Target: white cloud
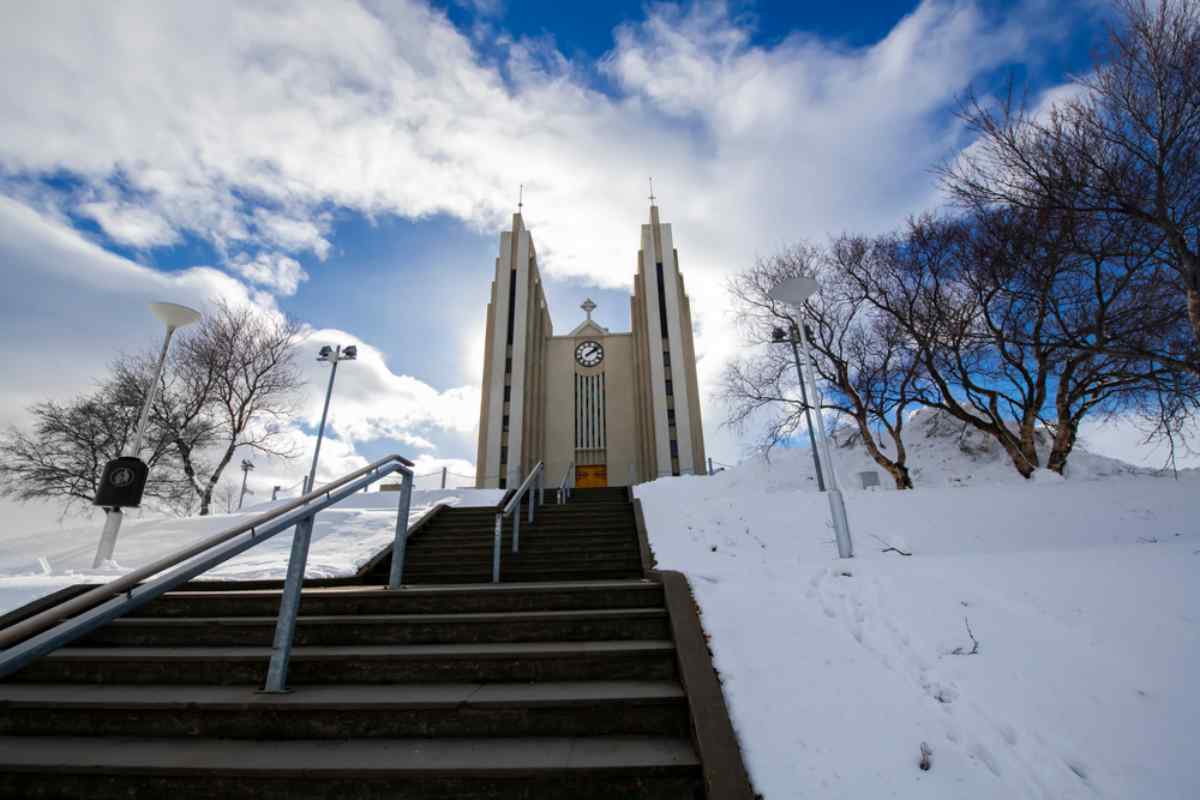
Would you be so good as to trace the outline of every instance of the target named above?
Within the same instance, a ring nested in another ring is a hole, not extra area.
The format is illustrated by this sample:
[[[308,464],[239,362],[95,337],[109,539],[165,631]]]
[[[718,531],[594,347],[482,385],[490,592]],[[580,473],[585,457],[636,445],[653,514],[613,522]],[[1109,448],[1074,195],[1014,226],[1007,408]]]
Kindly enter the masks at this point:
[[[549,277],[575,277],[604,286],[629,286],[644,208],[646,177],[653,174],[665,218],[673,223],[697,323],[701,382],[710,437],[716,439],[720,411],[712,404],[717,374],[737,343],[725,312],[724,278],[760,254],[801,236],[889,227],[935,198],[928,166],[953,152],[959,131],[944,112],[956,94],[982,73],[1029,53],[1056,29],[1045,17],[1032,25],[1021,7],[1006,22],[990,19],[972,3],[926,0],[878,44],[853,49],[801,35],[758,47],[724,5],[650,6],[644,22],[623,26],[601,67],[620,89],[614,97],[588,85],[589,64],[574,64],[547,42],[493,37],[487,58],[439,12],[413,2],[366,5],[312,0],[283,7],[246,3],[76,5],[67,13],[47,2],[6,11],[0,27],[0,131],[0,167],[19,172],[71,171],[96,184],[117,181],[155,217],[214,242],[223,251],[328,252],[329,207],[421,217],[444,212],[491,231],[506,223],[517,184],[526,184],[526,214]],[[360,363],[357,378],[403,398],[395,411],[363,398],[366,423],[343,411],[338,428],[353,438],[430,422],[412,405],[436,402],[440,421],[459,431],[478,414],[474,388],[439,392],[410,378],[374,372]]]
[[[131,204],[108,201],[96,201],[82,204],[77,208],[80,213],[95,220],[113,241],[140,248],[173,244],[179,240],[179,235],[163,217],[151,210]]]
[[[294,295],[300,284],[309,277],[297,260],[279,253],[259,253],[253,258],[246,254],[239,254],[230,260],[230,265],[240,274],[253,283],[267,287],[279,294],[287,296]]]
[[[433,444],[418,432],[440,431],[455,435],[474,446],[473,433],[477,425],[480,405],[480,389],[476,386],[464,386],[440,391],[411,376],[394,374],[386,365],[384,352],[348,333],[335,330],[310,330],[304,348],[315,353],[322,345],[357,345],[357,360],[339,363],[327,424],[341,437],[351,441],[368,441],[383,438],[393,439],[420,449],[429,449]],[[329,365],[302,357],[300,363],[310,384],[324,387],[328,379]],[[313,428],[319,423],[324,394],[313,392],[300,411],[302,418]]]

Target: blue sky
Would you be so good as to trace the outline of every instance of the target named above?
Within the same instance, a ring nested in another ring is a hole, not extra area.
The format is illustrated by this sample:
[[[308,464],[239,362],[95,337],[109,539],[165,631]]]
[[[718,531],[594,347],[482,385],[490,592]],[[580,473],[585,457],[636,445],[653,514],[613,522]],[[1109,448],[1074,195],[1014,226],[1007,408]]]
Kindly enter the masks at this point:
[[[331,473],[382,451],[418,452],[423,468],[470,470],[474,454],[483,322],[499,231],[508,224],[521,182],[557,330],[575,326],[585,296],[599,303],[598,321],[617,330],[628,328],[628,292],[651,174],[665,221],[671,222],[695,313],[706,435],[713,456],[732,463],[755,437],[722,429],[714,382],[737,346],[723,290],[725,278],[760,255],[803,237],[885,229],[941,201],[928,168],[969,145],[952,114],[956,98],[971,85],[987,96],[1013,74],[1038,98],[1087,66],[1105,6],[1090,1],[665,4],[513,2],[294,2],[268,6],[230,1],[199,4],[124,3],[7,5],[0,21],[0,263],[11,291],[0,301],[0,333],[37,351],[5,376],[0,424],[24,424],[30,402],[85,390],[115,352],[153,346],[157,333],[143,303],[160,297],[204,305],[218,296],[288,314],[311,328],[310,350],[326,342],[359,342],[365,359],[340,371],[326,459]],[[313,385],[294,422],[297,441],[310,444],[324,374],[307,365]],[[273,465],[254,474],[265,486],[304,471],[298,463]]]

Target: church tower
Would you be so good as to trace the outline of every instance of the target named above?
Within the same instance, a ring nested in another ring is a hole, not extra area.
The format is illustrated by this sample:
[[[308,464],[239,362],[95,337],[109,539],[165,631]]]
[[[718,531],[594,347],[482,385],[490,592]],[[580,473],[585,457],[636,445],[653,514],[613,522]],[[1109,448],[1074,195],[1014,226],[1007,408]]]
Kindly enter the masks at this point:
[[[540,460],[545,464],[548,484],[556,485],[565,474],[574,486],[623,486],[668,475],[704,474],[705,459],[690,309],[669,224],[660,224],[658,206],[651,205],[649,225],[643,225],[631,303],[631,332],[612,332],[591,319],[595,305],[589,298],[580,306],[587,317],[567,334],[554,336],[532,240],[519,212],[513,216],[512,230],[502,233],[486,320],[485,360],[480,413],[476,486],[513,489]]]

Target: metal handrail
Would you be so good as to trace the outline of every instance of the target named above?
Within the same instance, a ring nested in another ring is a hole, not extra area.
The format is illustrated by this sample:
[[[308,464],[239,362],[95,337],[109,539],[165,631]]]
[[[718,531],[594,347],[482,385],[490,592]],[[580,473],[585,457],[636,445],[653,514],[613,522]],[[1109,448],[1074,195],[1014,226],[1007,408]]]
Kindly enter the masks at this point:
[[[407,531],[413,477],[411,461],[393,453],[253,519],[230,528],[28,618],[0,631],[0,672],[0,678],[12,673],[35,659],[81,637],[107,623],[141,607],[178,586],[291,527],[295,528],[265,691],[285,691],[286,676],[312,526],[315,515],[392,472],[404,474],[404,486],[399,503],[389,588],[399,588]]]
[[[520,503],[536,480],[536,497],[530,496],[528,522],[532,526],[535,516],[535,507],[545,502],[544,462],[538,462],[504,507],[497,512],[495,520],[492,579],[493,584],[499,582],[500,559],[503,517],[513,514],[513,543],[512,550],[514,554],[519,552]],[[518,513],[514,514],[515,509]]]
[[[568,478],[574,474],[575,462],[571,461],[564,471],[558,490],[557,489],[558,504],[562,504],[569,499],[572,487],[567,485]]]

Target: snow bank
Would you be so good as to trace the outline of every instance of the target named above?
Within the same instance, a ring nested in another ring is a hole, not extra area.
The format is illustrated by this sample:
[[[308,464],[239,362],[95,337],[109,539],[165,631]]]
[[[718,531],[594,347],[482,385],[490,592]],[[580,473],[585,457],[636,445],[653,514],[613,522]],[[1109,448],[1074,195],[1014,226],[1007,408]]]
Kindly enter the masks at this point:
[[[919,409],[910,416],[904,430],[907,464],[915,487],[1022,484],[1026,481],[1017,473],[1008,456],[994,439],[937,410]],[[728,481],[731,488],[741,485],[769,486],[778,489],[816,489],[815,472],[810,451],[777,448],[767,457],[752,458],[737,467],[717,474],[717,479]],[[862,487],[858,473],[866,471],[876,472],[881,490],[895,489],[893,479],[871,457],[859,441],[857,431],[843,426],[835,433],[833,453],[840,485],[844,488]],[[1076,447],[1068,462],[1066,478],[1070,480],[1086,480],[1127,475],[1155,475],[1159,472],[1089,452],[1082,444]],[[1044,431],[1038,431],[1038,448],[1042,463],[1046,463],[1051,443]],[[1043,480],[1058,480],[1057,474],[1040,469],[1034,476]],[[894,455],[889,442],[882,441],[879,447],[890,456]],[[1200,470],[1186,470],[1188,476],[1196,476]]]
[[[114,569],[92,571],[91,566],[102,523],[79,527],[0,539],[0,614],[67,585],[84,582],[101,582],[175,552],[185,546],[287,502],[283,499],[246,508],[243,512],[204,517],[127,520],[118,538]],[[349,575],[393,540],[399,494],[394,492],[358,493],[316,516],[306,571],[306,577],[333,577]],[[283,578],[293,536],[289,530],[205,574],[201,579],[246,580]],[[494,506],[504,494],[502,490],[436,489],[413,491],[410,524],[438,503],[463,506]]]
[[[1200,611],[1200,480],[1151,477],[1128,465],[1083,453],[1064,479],[1024,481],[994,454],[933,431],[912,444],[918,490],[845,492],[857,558],[837,561],[825,496],[812,490],[808,453],[787,452],[709,477],[670,478],[638,486],[659,567],[684,571],[690,579],[756,788],[769,799],[825,796],[829,798],[1200,797],[1200,761],[1194,757],[1194,733],[1200,729]],[[866,455],[838,447],[846,479]],[[933,751],[931,771],[918,769],[922,742]]]

